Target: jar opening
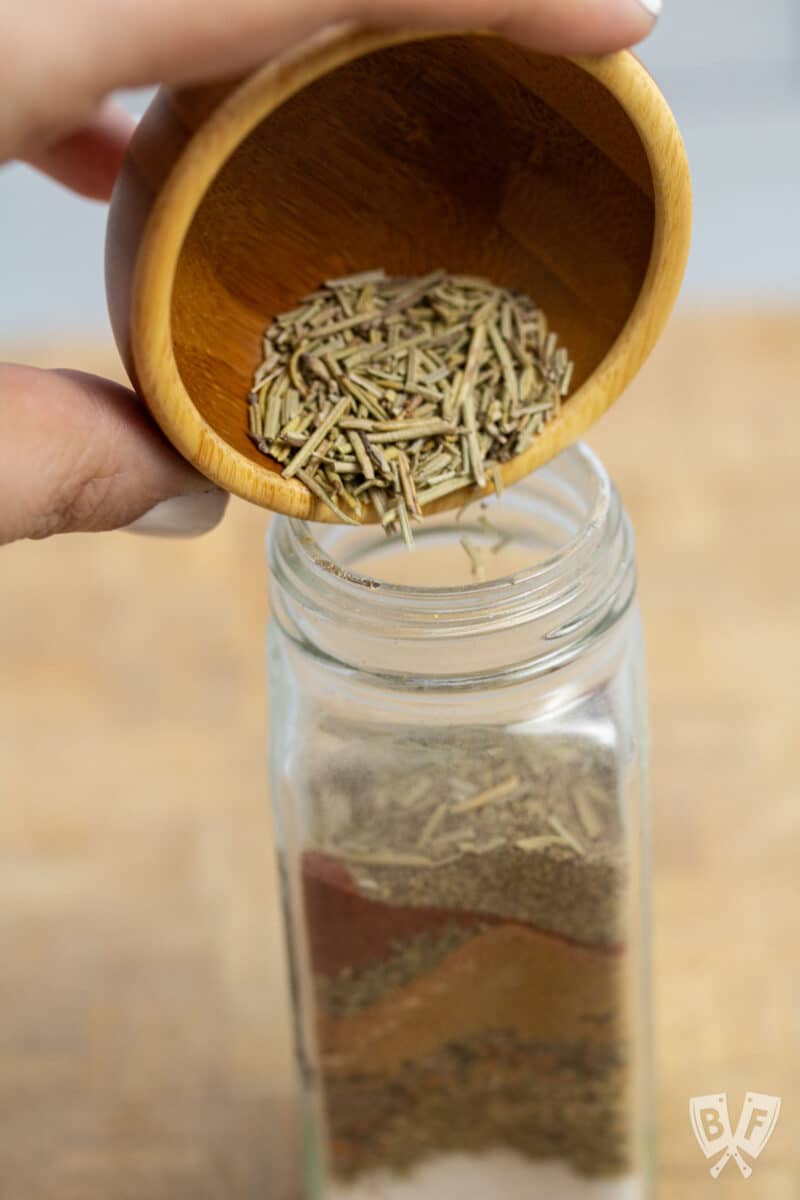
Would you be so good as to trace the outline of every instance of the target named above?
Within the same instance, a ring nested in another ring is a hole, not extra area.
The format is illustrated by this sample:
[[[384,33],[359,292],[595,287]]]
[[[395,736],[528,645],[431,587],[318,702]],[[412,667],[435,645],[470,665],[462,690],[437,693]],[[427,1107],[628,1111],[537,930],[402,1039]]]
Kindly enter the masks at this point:
[[[434,515],[415,528],[416,546],[409,551],[398,538],[387,539],[380,526],[316,526],[279,517],[273,523],[269,546],[274,586],[281,594],[275,607],[279,620],[282,612],[313,641],[319,641],[320,630],[308,627],[313,620],[332,621],[341,634],[348,630],[365,644],[371,639],[415,642],[470,637],[526,626],[525,653],[530,658],[536,638],[543,640],[548,651],[585,636],[588,629],[619,615],[619,599],[627,581],[626,608],[633,590],[632,538],[616,492],[599,460],[586,446],[575,446],[497,498],[474,502],[463,511]]]

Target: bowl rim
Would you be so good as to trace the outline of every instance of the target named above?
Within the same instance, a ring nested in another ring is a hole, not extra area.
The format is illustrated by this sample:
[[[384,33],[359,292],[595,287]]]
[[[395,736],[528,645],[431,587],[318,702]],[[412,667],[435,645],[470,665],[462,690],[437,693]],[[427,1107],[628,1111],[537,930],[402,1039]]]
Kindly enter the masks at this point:
[[[197,409],[182,379],[174,352],[171,315],[173,284],[184,241],[196,213],[218,171],[253,129],[291,96],[334,69],[373,52],[414,41],[463,36],[500,36],[487,30],[364,29],[340,26],[308,38],[238,82],[189,137],[155,198],[141,234],[131,284],[129,319],[130,355],[139,390],[158,424],[181,454],[220,487],[264,507],[296,518],[329,521],[335,517],[297,479],[284,480],[278,473],[256,463],[224,440]],[[691,189],[684,145],[672,111],[648,71],[631,51],[597,57],[561,56],[596,79],[619,102],[642,143],[653,179],[654,223],[650,260],[632,310],[608,353],[526,452],[503,466],[503,482],[513,483],[575,441],[610,406],[640,369],[659,337],[676,300],[688,258],[691,223]],[[428,507],[430,512],[464,502],[460,492]]]

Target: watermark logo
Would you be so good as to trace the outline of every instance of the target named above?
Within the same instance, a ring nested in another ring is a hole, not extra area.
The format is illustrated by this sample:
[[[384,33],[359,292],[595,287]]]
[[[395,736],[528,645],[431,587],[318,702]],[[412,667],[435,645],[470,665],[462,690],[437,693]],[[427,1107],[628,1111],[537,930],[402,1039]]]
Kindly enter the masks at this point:
[[[756,1159],[764,1149],[777,1123],[781,1106],[780,1097],[757,1093],[747,1092],[735,1133],[731,1133],[726,1093],[692,1097],[689,1104],[691,1124],[696,1138],[706,1158],[720,1158],[710,1167],[710,1174],[716,1179],[732,1157],[746,1180],[752,1175],[752,1169],[739,1152],[744,1151],[750,1158]]]

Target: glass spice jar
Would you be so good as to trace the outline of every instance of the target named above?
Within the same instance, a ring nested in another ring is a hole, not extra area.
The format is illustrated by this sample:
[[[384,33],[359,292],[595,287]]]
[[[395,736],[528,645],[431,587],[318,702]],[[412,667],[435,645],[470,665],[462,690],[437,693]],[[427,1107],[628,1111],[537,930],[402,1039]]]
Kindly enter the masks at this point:
[[[287,931],[299,1082],[304,1107],[307,1200],[511,1200],[646,1197],[651,1183],[646,1146],[651,1118],[647,986],[647,884],[645,695],[632,537],[618,495],[595,455],[578,445],[496,499],[425,520],[410,552],[374,527],[312,526],[283,518],[273,521],[270,542],[272,620],[270,638],[272,788]]]

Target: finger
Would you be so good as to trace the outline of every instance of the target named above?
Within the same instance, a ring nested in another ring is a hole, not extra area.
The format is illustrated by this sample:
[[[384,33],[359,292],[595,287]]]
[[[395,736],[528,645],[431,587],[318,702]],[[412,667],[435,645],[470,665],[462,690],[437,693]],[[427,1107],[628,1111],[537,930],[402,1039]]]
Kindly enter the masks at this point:
[[[601,53],[636,43],[651,30],[661,0],[304,0],[227,0],[134,0],[116,5],[113,21],[98,21],[96,0],[73,0],[70,9],[74,37],[71,49],[82,47],[84,69],[104,92],[120,84],[141,85],[157,81],[182,82],[221,76],[250,67],[324,25],[350,20],[376,25],[407,25],[436,28],[491,28],[546,52]]]
[[[135,125],[134,119],[118,104],[107,100],[98,109],[93,118],[72,133],[38,150],[25,159],[29,163],[72,190],[93,199],[105,200],[109,197]]]
[[[123,387],[92,376],[69,371],[45,371],[22,366],[2,365],[0,369],[0,545],[21,538],[42,538],[58,532],[103,530],[126,526],[170,497],[187,497],[218,490],[180,457],[154,426],[132,393]],[[221,511],[206,514],[207,526],[218,521]]]

